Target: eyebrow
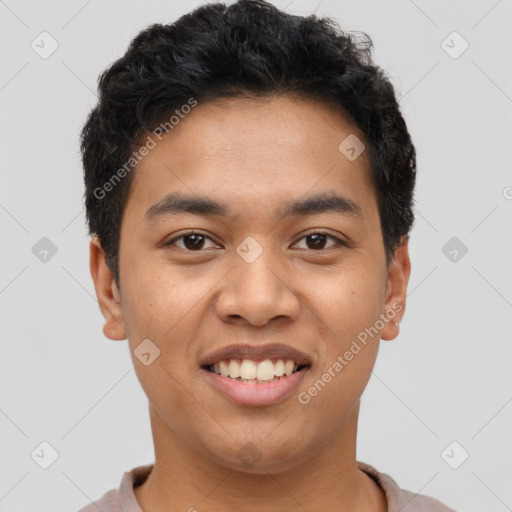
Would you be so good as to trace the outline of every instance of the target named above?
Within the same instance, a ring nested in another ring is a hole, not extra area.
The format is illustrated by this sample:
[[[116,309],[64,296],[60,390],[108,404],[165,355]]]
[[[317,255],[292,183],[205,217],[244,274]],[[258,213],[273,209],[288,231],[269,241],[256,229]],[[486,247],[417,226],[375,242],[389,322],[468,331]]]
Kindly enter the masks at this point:
[[[226,205],[207,197],[199,196],[188,196],[178,192],[171,192],[158,202],[154,204],[146,211],[145,218],[150,221],[161,217],[185,213],[206,216],[219,216],[226,217],[231,214],[231,209]],[[351,200],[335,193],[322,193],[285,203],[279,211],[281,217],[303,216],[331,212],[346,216],[364,218],[363,210],[358,204]]]

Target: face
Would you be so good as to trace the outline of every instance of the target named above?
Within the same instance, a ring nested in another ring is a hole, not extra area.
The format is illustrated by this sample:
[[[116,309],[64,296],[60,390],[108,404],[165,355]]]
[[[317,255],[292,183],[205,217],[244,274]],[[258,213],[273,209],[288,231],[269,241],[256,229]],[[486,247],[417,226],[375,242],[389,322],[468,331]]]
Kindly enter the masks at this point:
[[[266,100],[230,99],[198,106],[152,149],[137,166],[122,222],[120,249],[120,291],[116,288],[96,238],[91,243],[91,270],[105,321],[104,334],[111,339],[128,339],[135,370],[149,401],[155,439],[169,439],[197,449],[205,461],[252,473],[282,470],[307,461],[324,448],[336,442],[348,421],[357,417],[359,399],[369,379],[376,358],[380,339],[394,339],[403,312],[410,268],[406,238],[387,268],[376,196],[371,181],[365,152],[356,158],[338,148],[349,134],[364,142],[364,136],[338,112],[323,103],[280,97]],[[201,367],[215,351],[234,345],[251,345],[257,353],[238,351],[235,356],[248,371],[267,358],[278,365],[277,358],[296,360],[286,353],[257,351],[278,343],[305,355],[304,369],[270,383],[243,383]],[[251,466],[244,455],[260,460]],[[177,197],[195,200],[176,202]]]

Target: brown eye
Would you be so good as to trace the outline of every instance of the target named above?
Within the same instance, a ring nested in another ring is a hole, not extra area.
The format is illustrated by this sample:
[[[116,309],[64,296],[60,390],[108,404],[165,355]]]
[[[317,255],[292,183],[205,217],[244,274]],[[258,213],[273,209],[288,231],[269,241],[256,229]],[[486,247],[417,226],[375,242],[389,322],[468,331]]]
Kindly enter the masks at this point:
[[[194,232],[190,232],[192,233],[187,233],[175,238],[164,244],[165,246],[169,246],[176,245],[179,247],[188,251],[200,251],[204,248],[205,240],[211,240],[210,238],[200,233]],[[184,245],[180,246],[175,243],[179,240],[183,240],[183,244]]]
[[[190,232],[181,235],[165,243],[164,246],[171,246],[175,245],[180,248],[190,252],[201,252],[205,247],[206,240],[213,242],[213,240],[200,232]],[[338,238],[326,232],[320,232],[312,232],[303,236],[301,240],[306,240],[306,245],[303,249],[315,251],[320,251],[337,246],[346,246],[347,244]],[[333,240],[335,244],[327,245],[329,239]],[[183,240],[182,245],[180,245],[176,242]]]
[[[301,240],[307,240],[306,245],[306,249],[313,250],[320,250],[326,249],[326,244],[328,239],[334,240],[336,242],[328,248],[338,245],[346,245],[343,241],[334,236],[324,232],[313,232],[305,235]]]

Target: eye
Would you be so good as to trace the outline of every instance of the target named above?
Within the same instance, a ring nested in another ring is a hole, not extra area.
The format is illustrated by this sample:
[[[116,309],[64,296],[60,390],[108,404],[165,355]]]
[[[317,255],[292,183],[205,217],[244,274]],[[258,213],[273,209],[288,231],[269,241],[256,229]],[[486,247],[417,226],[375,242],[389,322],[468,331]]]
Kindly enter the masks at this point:
[[[311,245],[305,248],[316,251],[320,250],[325,249],[325,244],[327,239],[331,239],[335,241],[335,244],[330,247],[337,246],[346,246],[347,244],[343,241],[327,232],[318,231],[314,231],[306,234],[301,240],[305,240],[309,239],[311,241],[309,245]]]
[[[178,246],[184,250],[191,251],[200,251],[204,246],[206,240],[212,241],[212,239],[201,233],[193,231],[185,233],[169,241],[164,243],[164,246],[169,246],[176,245],[176,241],[183,239],[183,247]]]
[[[165,247],[175,245],[187,251],[194,252],[200,252],[204,247],[206,240],[214,241],[211,238],[199,232],[191,231],[180,235],[167,242],[163,243]],[[328,248],[338,245],[339,246],[347,246],[346,243],[328,232],[318,231],[313,231],[303,236],[300,240],[309,240],[310,242],[305,249],[308,250],[318,251],[326,248],[325,245],[327,239],[335,240],[335,243]],[[177,241],[183,240],[183,246],[178,246]]]

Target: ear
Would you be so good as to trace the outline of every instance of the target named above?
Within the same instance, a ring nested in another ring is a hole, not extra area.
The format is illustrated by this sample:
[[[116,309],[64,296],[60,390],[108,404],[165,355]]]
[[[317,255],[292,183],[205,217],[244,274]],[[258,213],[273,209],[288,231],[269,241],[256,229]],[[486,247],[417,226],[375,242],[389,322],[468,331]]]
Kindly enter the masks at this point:
[[[411,269],[411,265],[408,250],[408,245],[409,237],[405,236],[402,241],[401,245],[394,251],[393,259],[389,262],[388,273],[387,288],[385,306],[386,317],[389,318],[381,332],[381,338],[385,340],[391,340],[397,337],[399,333],[399,327],[396,326],[395,322],[399,324],[405,312],[407,289]]]
[[[90,242],[90,270],[93,280],[100,309],[105,319],[103,330],[106,337],[112,340],[124,340],[127,336],[123,320],[120,294],[115,283],[113,276],[106,262],[105,254],[102,248],[98,237],[94,236]]]

